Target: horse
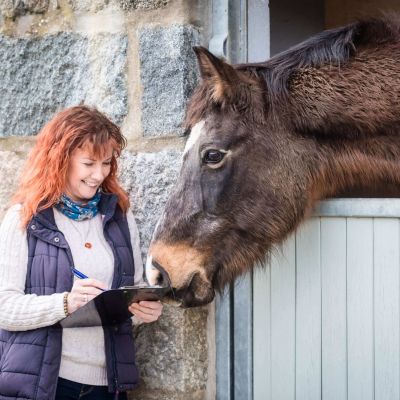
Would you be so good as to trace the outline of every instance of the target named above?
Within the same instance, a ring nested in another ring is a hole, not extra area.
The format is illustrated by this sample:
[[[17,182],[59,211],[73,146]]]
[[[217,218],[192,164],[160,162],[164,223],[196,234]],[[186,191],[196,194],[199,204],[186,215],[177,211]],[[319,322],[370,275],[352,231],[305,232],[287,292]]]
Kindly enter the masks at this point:
[[[195,48],[201,79],[188,104],[184,123],[189,136],[185,146],[180,174],[154,232],[149,249],[145,271],[149,284],[171,285],[170,297],[183,307],[199,306],[211,302],[218,291],[252,268],[289,235],[311,213],[316,201],[356,190],[372,190],[386,186],[400,188],[400,19],[395,16],[384,16],[355,22],[346,26],[324,31],[265,62],[232,65],[216,57],[203,47]]]

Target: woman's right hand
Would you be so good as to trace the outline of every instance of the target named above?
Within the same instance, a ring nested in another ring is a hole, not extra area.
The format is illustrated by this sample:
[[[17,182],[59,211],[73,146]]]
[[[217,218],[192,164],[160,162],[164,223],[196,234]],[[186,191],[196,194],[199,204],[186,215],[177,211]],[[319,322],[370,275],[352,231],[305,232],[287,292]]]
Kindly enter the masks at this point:
[[[95,279],[87,278],[89,279],[76,279],[71,290],[68,294],[67,299],[68,310],[68,314],[70,314],[78,309],[84,305],[102,292],[101,289],[105,290],[107,289],[106,285],[102,282]]]

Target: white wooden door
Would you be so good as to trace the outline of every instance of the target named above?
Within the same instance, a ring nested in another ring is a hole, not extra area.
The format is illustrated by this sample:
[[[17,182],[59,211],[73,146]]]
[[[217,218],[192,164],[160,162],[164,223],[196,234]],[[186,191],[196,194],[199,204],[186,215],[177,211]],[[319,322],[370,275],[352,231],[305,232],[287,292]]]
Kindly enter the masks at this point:
[[[400,200],[349,199],[324,202],[313,218],[306,221],[274,254],[271,260],[254,273],[253,303],[253,391],[255,400],[370,400],[400,400],[399,385],[400,368],[399,331],[400,277],[399,273],[400,219]]]

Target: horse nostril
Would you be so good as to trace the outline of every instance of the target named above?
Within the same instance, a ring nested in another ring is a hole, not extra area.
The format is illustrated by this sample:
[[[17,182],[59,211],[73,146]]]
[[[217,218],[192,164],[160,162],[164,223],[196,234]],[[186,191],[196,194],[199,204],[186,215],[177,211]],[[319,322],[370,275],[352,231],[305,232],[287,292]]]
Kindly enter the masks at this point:
[[[168,274],[162,266],[154,260],[150,256],[146,265],[146,276],[147,280],[150,285],[156,285],[166,287],[171,286],[171,283]]]
[[[161,265],[154,260],[152,260],[152,264],[155,269],[157,269],[158,274],[156,280],[156,281],[158,285],[166,287],[171,286],[171,284],[168,273],[165,270]]]
[[[159,270],[158,272],[158,276],[156,278],[156,284],[160,286],[164,286],[164,278],[161,272]],[[165,286],[167,286],[166,284]]]

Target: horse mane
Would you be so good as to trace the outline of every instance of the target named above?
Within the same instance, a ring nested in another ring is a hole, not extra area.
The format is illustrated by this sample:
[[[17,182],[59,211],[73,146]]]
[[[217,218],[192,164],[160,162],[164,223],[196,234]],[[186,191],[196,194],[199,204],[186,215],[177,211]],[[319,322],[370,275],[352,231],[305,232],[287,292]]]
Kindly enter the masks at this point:
[[[261,63],[250,63],[233,65],[233,68],[254,77],[265,84],[265,94],[270,105],[278,104],[282,101],[286,101],[289,95],[289,86],[290,80],[294,73],[304,68],[316,68],[328,65],[339,68],[353,58],[358,56],[362,50],[375,48],[400,41],[400,15],[383,14],[382,16],[358,21],[343,27],[327,30],[317,34],[295,46]],[[210,86],[203,80],[197,87],[191,97],[187,109],[184,125],[186,132],[208,112],[219,107],[213,100]]]
[[[362,48],[372,48],[398,41],[400,37],[400,17],[386,14],[380,17],[359,21],[346,26],[321,32],[262,63],[251,63],[235,65],[234,67],[239,70],[244,70],[255,76],[263,78],[267,85],[268,93],[272,100],[288,94],[288,83],[294,71],[307,67],[319,67],[327,64],[339,67],[355,56]]]

